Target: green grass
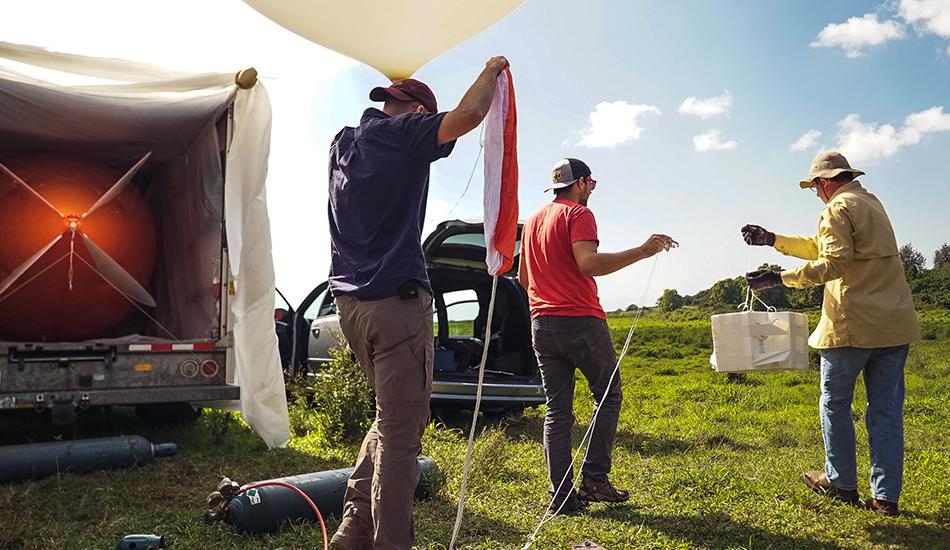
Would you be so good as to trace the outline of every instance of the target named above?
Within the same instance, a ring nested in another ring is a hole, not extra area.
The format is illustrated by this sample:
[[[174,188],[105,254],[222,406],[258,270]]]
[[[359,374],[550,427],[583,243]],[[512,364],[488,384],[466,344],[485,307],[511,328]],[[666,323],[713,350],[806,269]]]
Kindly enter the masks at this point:
[[[562,550],[589,539],[607,548],[947,548],[950,544],[950,316],[937,312],[921,315],[926,339],[913,346],[907,367],[905,487],[900,518],[881,518],[869,512],[835,504],[808,491],[798,479],[803,470],[821,467],[823,454],[817,416],[818,372],[749,374],[734,382],[712,372],[708,364],[710,340],[708,321],[668,321],[648,317],[642,320],[622,369],[624,401],[616,446],[613,479],[619,486],[633,489],[629,505],[595,505],[584,516],[555,519],[542,530],[533,548]],[[314,548],[320,536],[311,524],[295,524],[269,536],[240,536],[223,524],[205,526],[201,521],[205,498],[223,475],[243,482],[351,465],[359,443],[330,445],[315,434],[295,438],[288,448],[268,451],[246,426],[226,413],[207,413],[192,427],[163,428],[142,424],[131,415],[119,412],[83,418],[65,437],[141,433],[155,442],[174,441],[180,445],[179,455],[142,468],[57,477],[0,486],[0,548],[113,548],[124,533],[161,533],[177,548]],[[474,549],[521,548],[543,512],[547,488],[541,441],[544,408],[527,410],[522,416],[486,424],[476,445],[462,545]],[[463,414],[428,427],[423,451],[437,460],[448,480],[437,498],[416,507],[418,546],[427,549],[443,548],[448,543],[459,489],[467,420]],[[863,386],[859,383],[854,406],[858,437],[860,492],[868,495]],[[9,442],[52,437],[50,427],[20,421],[0,426],[0,441]],[[592,402],[581,377],[575,402],[578,420],[574,433],[577,442],[591,417]],[[626,335],[630,316],[609,319],[618,348]]]

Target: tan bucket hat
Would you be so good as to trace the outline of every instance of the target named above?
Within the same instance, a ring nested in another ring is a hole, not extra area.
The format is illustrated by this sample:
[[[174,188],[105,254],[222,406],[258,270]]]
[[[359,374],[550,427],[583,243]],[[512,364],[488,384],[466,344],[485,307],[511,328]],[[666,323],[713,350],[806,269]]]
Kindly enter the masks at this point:
[[[810,173],[806,178],[800,181],[800,188],[805,189],[810,188],[813,184],[813,180],[819,177],[828,178],[832,178],[844,172],[850,172],[856,177],[866,174],[863,171],[852,169],[846,158],[841,154],[835,151],[820,152],[813,160],[811,164]]]

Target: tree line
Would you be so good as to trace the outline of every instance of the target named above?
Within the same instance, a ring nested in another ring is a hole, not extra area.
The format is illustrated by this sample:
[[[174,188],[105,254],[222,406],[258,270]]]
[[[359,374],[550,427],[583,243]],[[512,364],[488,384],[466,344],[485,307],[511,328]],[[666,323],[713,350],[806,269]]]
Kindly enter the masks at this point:
[[[944,244],[934,252],[932,268],[927,269],[925,256],[912,246],[910,242],[900,247],[900,258],[918,310],[931,309],[950,309],[950,244]],[[746,299],[746,283],[743,276],[718,280],[709,288],[692,295],[681,295],[674,289],[666,289],[657,301],[656,305],[661,311],[670,312],[689,306],[714,311],[731,311]],[[774,288],[755,293],[763,302],[780,309],[805,310],[819,308],[822,302],[823,286],[807,289]],[[773,264],[763,264],[760,269],[782,270],[781,266]],[[634,310],[637,306],[631,305],[627,310]]]

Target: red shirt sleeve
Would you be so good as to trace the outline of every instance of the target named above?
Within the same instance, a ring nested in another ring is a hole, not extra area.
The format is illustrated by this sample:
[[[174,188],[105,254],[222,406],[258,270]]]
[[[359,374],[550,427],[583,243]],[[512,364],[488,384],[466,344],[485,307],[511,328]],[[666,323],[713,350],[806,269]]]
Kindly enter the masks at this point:
[[[579,241],[592,241],[599,242],[596,223],[594,216],[591,210],[580,205],[579,207],[571,209],[568,220],[569,231],[572,244]]]

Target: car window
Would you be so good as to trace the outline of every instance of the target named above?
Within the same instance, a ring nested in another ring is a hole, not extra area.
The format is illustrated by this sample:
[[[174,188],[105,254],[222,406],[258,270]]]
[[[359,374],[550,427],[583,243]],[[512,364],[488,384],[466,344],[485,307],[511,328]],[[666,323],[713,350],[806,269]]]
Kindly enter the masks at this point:
[[[324,299],[329,290],[324,290],[308,307],[303,315],[308,324],[312,322],[316,318],[321,307]]]
[[[476,246],[481,248],[485,248],[485,239],[483,233],[460,233],[448,237],[443,241],[442,245],[461,245]],[[516,241],[514,249],[517,254],[520,249],[520,237]]]
[[[445,304],[448,324],[449,336],[458,336],[473,337],[475,320],[479,311],[478,297],[474,290],[469,289],[443,293],[443,299]]]
[[[337,312],[336,308],[335,299],[331,292],[327,292],[323,294],[322,302],[323,302],[318,312],[318,316],[322,317],[330,315],[335,315]]]

